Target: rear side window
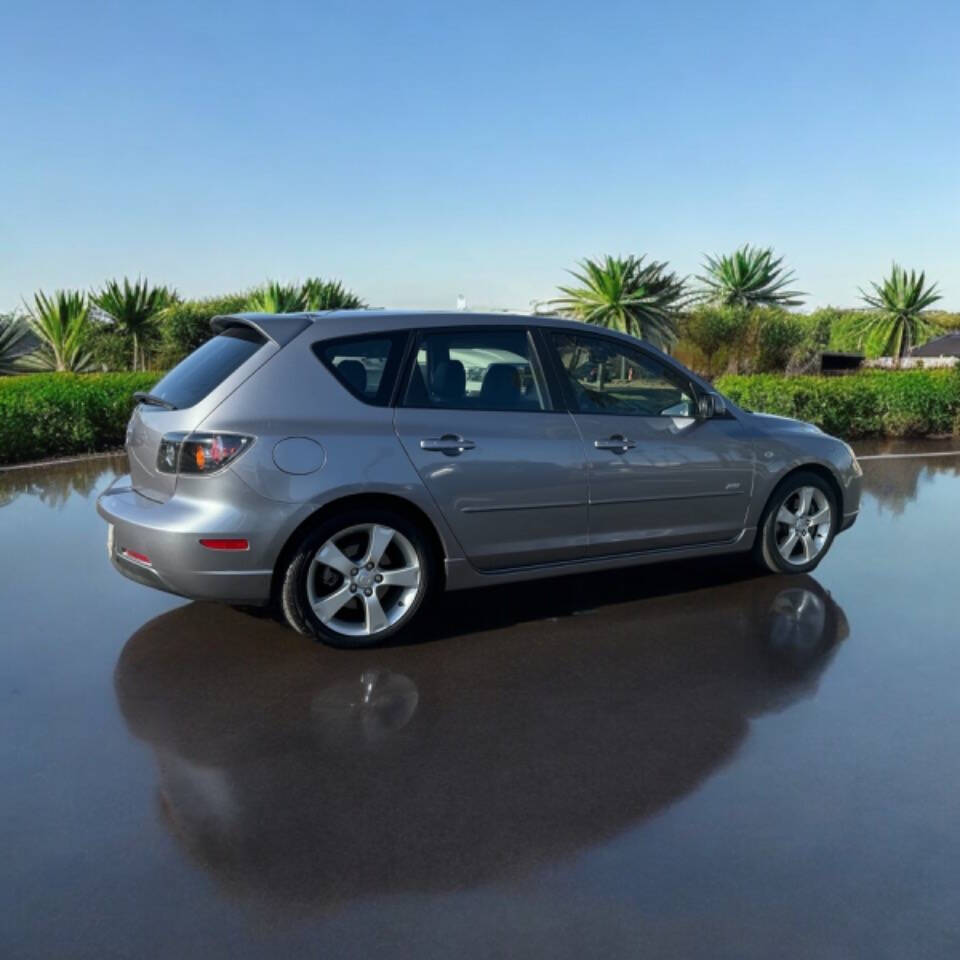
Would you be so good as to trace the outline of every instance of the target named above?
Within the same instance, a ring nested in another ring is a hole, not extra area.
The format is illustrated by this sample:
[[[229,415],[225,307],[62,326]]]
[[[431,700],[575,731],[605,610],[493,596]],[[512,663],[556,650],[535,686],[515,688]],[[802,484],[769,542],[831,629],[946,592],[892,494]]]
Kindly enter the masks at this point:
[[[546,390],[539,372],[528,332],[524,328],[502,329],[468,329],[426,331],[420,337],[404,401],[407,407],[517,411],[535,411],[548,409]]]
[[[358,399],[369,404],[380,406],[389,405],[407,333],[379,333],[373,335],[354,337],[316,343],[312,349],[319,359],[344,387]]]
[[[191,407],[206,397],[229,376],[254,355],[266,342],[263,336],[251,328],[238,326],[229,328],[206,342],[175,367],[152,389],[151,393],[181,409]]]

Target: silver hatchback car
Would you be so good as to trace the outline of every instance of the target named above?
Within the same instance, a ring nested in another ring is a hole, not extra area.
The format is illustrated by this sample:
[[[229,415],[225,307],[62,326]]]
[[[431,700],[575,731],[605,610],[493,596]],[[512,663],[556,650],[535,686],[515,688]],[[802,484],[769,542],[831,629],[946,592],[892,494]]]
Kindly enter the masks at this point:
[[[119,572],[140,583],[185,596],[240,605],[278,604],[292,627],[332,644],[352,647],[373,644],[409,628],[435,592],[681,558],[750,551],[768,571],[809,572],[821,561],[836,533],[853,525],[859,509],[861,470],[850,446],[806,423],[742,410],[671,358],[635,338],[566,320],[542,317],[344,310],[322,314],[232,315],[213,320],[215,335],[139,398],[126,435],[131,475],[118,479],[97,501],[109,528],[109,556]]]

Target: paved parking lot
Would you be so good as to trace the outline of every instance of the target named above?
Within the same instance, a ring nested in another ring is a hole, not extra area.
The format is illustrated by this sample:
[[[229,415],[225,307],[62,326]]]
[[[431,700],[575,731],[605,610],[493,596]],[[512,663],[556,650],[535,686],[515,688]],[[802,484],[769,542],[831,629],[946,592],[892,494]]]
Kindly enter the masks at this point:
[[[418,644],[364,652],[331,651],[262,619],[141,589],[110,570],[94,499],[124,461],[98,460],[49,469],[0,473],[1,610],[0,677],[0,957],[495,957],[916,958],[960,955],[960,576],[955,545],[960,527],[960,456],[888,456],[949,449],[927,445],[866,449],[864,512],[812,577],[760,577],[736,563],[678,564],[450,596]]]

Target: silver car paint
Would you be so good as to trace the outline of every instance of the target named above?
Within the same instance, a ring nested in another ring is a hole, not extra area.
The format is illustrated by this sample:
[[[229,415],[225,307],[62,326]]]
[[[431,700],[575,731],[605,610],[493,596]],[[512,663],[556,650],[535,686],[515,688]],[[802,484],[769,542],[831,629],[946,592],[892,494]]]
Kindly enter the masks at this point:
[[[355,334],[461,325],[540,325],[583,331],[583,324],[553,318],[388,311],[347,311],[313,315],[240,315],[214,322],[253,325],[273,339],[194,408],[172,411],[141,405],[132,417],[128,438],[132,478],[121,478],[98,499],[98,510],[114,527],[114,564],[127,577],[186,596],[258,604],[270,600],[274,569],[289,538],[319,510],[358,495],[397,498],[428,518],[444,555],[446,589],[458,589],[492,583],[749,549],[763,508],[776,483],[791,469],[806,464],[829,470],[842,494],[847,524],[859,510],[860,470],[847,445],[803,423],[747,413],[727,401],[728,418],[707,420],[572,415],[562,411],[515,413],[375,407],[354,398],[322,365],[310,349],[315,342]],[[231,466],[214,476],[167,478],[154,468],[158,438],[168,431],[200,429],[251,434],[257,441]],[[477,447],[454,458],[421,450],[419,440],[449,433],[475,440]],[[638,446],[625,454],[595,450],[592,439],[630,430]],[[249,551],[221,553],[200,546],[201,536],[249,538]],[[707,393],[712,387],[648,345],[642,345]],[[122,556],[123,549],[149,556],[150,568]],[[622,334],[603,332],[636,348],[639,342]],[[292,451],[285,470],[277,466],[285,448]],[[311,457],[306,444],[323,452]]]
[[[585,556],[588,543],[588,480],[582,440],[571,415],[565,412],[491,411],[397,408],[395,420],[397,435],[440,512],[446,517],[461,548],[472,565],[484,571],[521,566],[532,563],[570,560]],[[420,441],[452,434],[476,444],[475,448],[456,457],[423,449]]]
[[[742,532],[753,485],[755,448],[742,424],[736,419],[699,420],[689,417],[576,416],[590,466],[590,552],[596,555],[735,540]],[[636,446],[622,453],[596,448],[595,441],[615,436],[635,442]]]

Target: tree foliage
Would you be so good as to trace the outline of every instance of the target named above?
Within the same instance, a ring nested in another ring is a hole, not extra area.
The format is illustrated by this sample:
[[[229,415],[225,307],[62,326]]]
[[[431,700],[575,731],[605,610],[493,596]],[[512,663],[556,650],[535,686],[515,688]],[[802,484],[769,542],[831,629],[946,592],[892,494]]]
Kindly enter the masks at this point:
[[[257,312],[270,313],[293,313],[307,311],[346,309],[360,309],[366,306],[365,302],[355,294],[345,288],[339,280],[325,280],[313,276],[301,284],[294,283],[286,284],[271,281],[253,291],[247,298],[246,309]]]
[[[91,364],[88,341],[90,329],[89,308],[85,295],[79,291],[61,291],[49,297],[42,291],[36,292],[32,306],[28,305],[28,324],[40,343],[39,348],[24,359],[23,366],[28,369],[80,372],[90,370]]]
[[[911,347],[921,342],[931,334],[935,328],[924,312],[934,303],[941,299],[935,283],[927,284],[924,272],[908,271],[894,263],[888,276],[879,283],[871,283],[872,292],[861,291],[862,298],[872,310],[865,315],[862,321],[862,330],[867,335],[875,335],[884,343],[883,354],[901,359],[909,354]]]
[[[623,257],[606,255],[602,260],[585,259],[579,263],[580,270],[569,271],[580,285],[558,288],[564,296],[550,301],[553,308],[583,321],[618,330],[645,339],[663,347],[668,347],[676,340],[679,314],[688,299],[685,280],[668,270],[668,264],[656,261],[644,262],[646,257],[630,255]]]
[[[17,373],[23,369],[24,356],[31,352],[33,345],[29,327],[23,317],[17,314],[0,315],[0,375]]]
[[[680,328],[682,338],[693,344],[702,355],[705,365],[704,373],[709,377],[713,377],[717,372],[716,365],[719,357],[733,348],[737,341],[744,337],[747,324],[747,315],[741,308],[710,305],[699,305],[683,318]]]
[[[358,296],[344,287],[340,280],[323,280],[319,278],[308,278],[304,283],[302,288],[307,310],[314,311],[352,309],[361,309],[366,307],[366,303]]]
[[[281,284],[274,281],[270,281],[250,294],[246,306],[249,311],[264,313],[295,313],[304,311],[306,307],[306,296],[302,285],[294,284]]]
[[[704,266],[705,273],[697,278],[702,284],[701,296],[710,303],[748,308],[760,306],[789,307],[802,305],[804,293],[787,289],[794,279],[794,272],[785,270],[782,257],[775,258],[773,249],[745,245],[731,254],[715,256],[706,255]]]
[[[146,369],[146,345],[157,341],[159,333],[157,318],[166,307],[177,299],[176,293],[163,286],[151,287],[147,279],[138,277],[133,284],[125,276],[122,285],[115,280],[108,281],[100,290],[91,293],[89,301],[100,310],[108,321],[113,323],[121,336],[129,337],[132,343],[132,370]]]
[[[165,308],[159,318],[160,340],[155,356],[159,368],[168,368],[173,366],[211,337],[212,333],[210,322],[214,317],[240,312],[246,309],[250,294],[242,292],[201,299],[177,301]]]

